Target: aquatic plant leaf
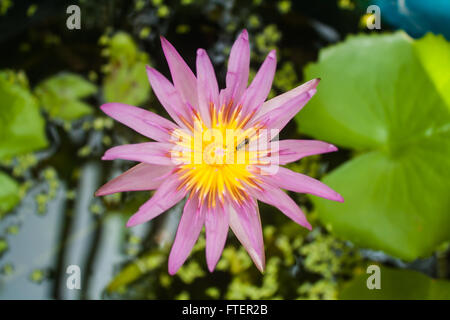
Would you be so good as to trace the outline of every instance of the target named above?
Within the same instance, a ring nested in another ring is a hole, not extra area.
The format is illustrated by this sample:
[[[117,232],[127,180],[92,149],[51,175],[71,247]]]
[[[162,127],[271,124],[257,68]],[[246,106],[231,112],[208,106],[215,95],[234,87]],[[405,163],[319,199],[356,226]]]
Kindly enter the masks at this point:
[[[107,73],[102,84],[104,98],[106,102],[118,102],[133,105],[139,105],[148,99],[150,92],[150,88],[145,68],[149,61],[148,55],[138,50],[137,46],[131,37],[127,33],[119,32],[110,39],[107,48],[110,60],[107,66]]]
[[[344,285],[339,294],[339,299],[346,300],[428,300],[446,300],[450,299],[450,281],[432,279],[419,272],[410,270],[398,270],[382,266],[380,268],[380,289],[368,289],[367,284],[368,279],[374,272],[368,274],[364,273],[358,276],[348,283]],[[372,278],[368,281],[373,284]]]
[[[446,41],[442,35],[437,36],[430,33],[421,39],[414,42],[414,47],[416,50],[418,56],[433,82],[435,83],[436,87],[447,103],[447,104],[450,109],[450,42]]]
[[[44,120],[39,111],[37,101],[25,86],[20,84],[14,80],[14,74],[10,72],[0,72],[0,159],[11,157],[21,154],[41,149],[47,147],[47,141],[44,128],[45,124]]]
[[[6,174],[0,171],[0,220],[5,213],[9,211],[17,205],[20,200],[19,191],[19,187],[16,181],[11,178]]]
[[[319,76],[323,78],[316,97],[310,103],[297,117],[300,131],[316,137],[357,151],[356,156],[326,176],[322,181],[344,196],[345,203],[341,204],[313,197],[313,201],[322,222],[338,236],[352,241],[359,246],[380,250],[406,260],[428,255],[441,243],[449,239],[450,231],[450,199],[447,194],[450,187],[450,116],[448,107],[419,60],[413,47],[413,41],[402,32],[387,35],[353,36],[342,43],[321,51],[319,62],[306,67],[305,74],[307,79]]]
[[[49,114],[53,118],[69,121],[75,120],[81,117],[92,113],[93,109],[86,103],[80,100],[95,93],[98,90],[96,86],[79,75],[70,73],[60,73],[41,82],[35,89],[35,93],[39,100],[41,105]]]

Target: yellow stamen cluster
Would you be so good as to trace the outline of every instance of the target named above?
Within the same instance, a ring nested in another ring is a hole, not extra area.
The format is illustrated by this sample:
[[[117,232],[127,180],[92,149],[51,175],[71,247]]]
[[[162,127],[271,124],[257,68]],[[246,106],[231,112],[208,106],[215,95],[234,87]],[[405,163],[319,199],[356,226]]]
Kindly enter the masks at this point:
[[[172,158],[178,165],[177,171],[181,181],[180,188],[185,188],[192,196],[196,195],[211,208],[219,203],[223,204],[226,198],[241,203],[248,197],[246,189],[250,188],[259,188],[259,180],[252,170],[249,170],[251,165],[261,164],[259,157],[260,152],[258,148],[252,148],[251,144],[259,140],[261,126],[256,124],[246,128],[253,114],[241,117],[241,106],[234,108],[229,105],[218,110],[210,104],[211,126],[207,127],[198,113],[194,113],[192,122],[185,121],[188,130],[176,130],[173,134],[175,147],[171,154]]]

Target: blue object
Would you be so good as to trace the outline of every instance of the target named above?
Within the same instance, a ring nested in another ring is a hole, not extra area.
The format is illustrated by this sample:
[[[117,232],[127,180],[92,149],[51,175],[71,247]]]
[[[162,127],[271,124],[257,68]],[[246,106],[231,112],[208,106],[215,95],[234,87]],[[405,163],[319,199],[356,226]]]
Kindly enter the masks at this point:
[[[387,23],[393,26],[404,30],[413,37],[420,37],[428,32],[432,32],[436,34],[443,34],[450,41],[450,0],[373,0],[371,3],[379,6],[381,10],[382,24]]]

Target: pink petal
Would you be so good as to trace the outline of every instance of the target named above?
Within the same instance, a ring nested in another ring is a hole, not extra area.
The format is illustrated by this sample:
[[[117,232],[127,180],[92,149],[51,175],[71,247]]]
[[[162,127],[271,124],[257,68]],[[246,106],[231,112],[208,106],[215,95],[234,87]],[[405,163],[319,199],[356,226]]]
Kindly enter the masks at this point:
[[[228,212],[226,212],[222,206],[218,205],[217,207],[211,210],[206,213],[205,221],[206,241],[206,256],[208,268],[211,273],[213,271],[222,253],[227,237],[229,225],[228,222]]]
[[[265,266],[265,259],[263,237],[259,211],[255,200],[253,199],[241,206],[234,204],[229,206],[229,224],[233,232],[241,243],[246,249],[258,269],[263,273]]]
[[[163,37],[161,37],[161,43],[166,59],[168,63],[172,78],[175,87],[181,95],[182,100],[185,102],[189,102],[192,106],[198,106],[197,93],[197,86],[196,79],[193,73],[186,63],[169,41]]]
[[[277,96],[265,102],[259,111],[258,115],[262,115],[275,109],[279,107],[285,103],[290,100],[311,90],[316,88],[320,81],[320,79],[316,78],[305,83],[287,92]]]
[[[178,175],[172,174],[164,180],[151,198],[141,206],[137,212],[131,217],[127,223],[127,227],[130,227],[141,224],[150,220],[154,218],[167,210],[184,198],[186,191],[182,188],[178,188],[179,184]]]
[[[244,29],[232,46],[228,62],[228,68],[226,78],[226,89],[224,93],[226,97],[224,102],[226,105],[230,101],[238,102],[242,94],[245,90],[248,84],[250,57],[250,49],[247,31]]]
[[[140,163],[126,171],[126,172],[111,180],[97,190],[95,194],[97,196],[102,196],[115,193],[129,191],[152,190],[158,188],[161,184],[165,175],[169,173],[174,167],[148,164],[144,163]]]
[[[260,122],[264,123],[267,128],[282,130],[287,123],[301,110],[316,92],[316,89],[310,89],[312,90],[303,93],[286,101],[284,104],[278,107],[256,119],[256,122]]]
[[[210,126],[210,121],[211,117],[209,112],[211,103],[217,108],[219,103],[218,99],[219,95],[219,91],[217,82],[213,67],[211,62],[205,50],[203,49],[197,49],[197,79],[198,101],[198,106],[200,114],[203,120],[207,126]]]
[[[168,120],[152,112],[136,107],[119,103],[108,103],[101,106],[102,111],[114,119],[124,124],[133,129],[137,132],[152,139],[159,141],[170,141],[171,132],[177,128],[175,124]]]
[[[277,208],[282,212],[288,217],[300,225],[305,227],[310,230],[312,229],[311,225],[310,225],[301,209],[298,206],[287,194],[277,187],[273,187],[269,185],[264,185],[264,191],[252,191],[258,200],[273,206]]]
[[[279,153],[273,156],[279,156],[279,164],[285,164],[297,161],[298,160],[307,156],[320,154],[337,151],[338,149],[333,145],[322,141],[314,140],[278,140],[279,148]]]
[[[174,164],[171,158],[171,151],[173,147],[172,144],[157,142],[146,142],[148,143],[131,144],[114,147],[106,151],[101,160],[112,160],[119,159],[143,162],[151,164],[155,164],[173,166]]]
[[[180,120],[180,116],[184,117],[184,119],[191,119],[188,108],[181,98],[178,92],[172,84],[163,75],[153,68],[147,66],[147,73],[149,81],[154,92],[158,99],[171,117],[181,126],[184,126],[184,123]]]
[[[274,184],[281,188],[292,191],[300,193],[306,193],[318,196],[327,199],[340,202],[344,202],[342,196],[332,189],[318,180],[302,174],[293,171],[283,167],[279,167],[278,172],[274,175],[264,177],[272,184]]]
[[[184,208],[184,211],[179,224],[176,235],[169,257],[168,268],[171,275],[175,274],[181,266],[182,266],[189,255],[203,227],[206,212],[204,208],[200,208],[197,198],[194,197],[188,200]]]
[[[275,73],[276,67],[276,51],[272,50],[268,55],[258,71],[250,85],[244,93],[238,105],[242,105],[247,112],[256,111],[263,103],[267,97],[270,91]]]

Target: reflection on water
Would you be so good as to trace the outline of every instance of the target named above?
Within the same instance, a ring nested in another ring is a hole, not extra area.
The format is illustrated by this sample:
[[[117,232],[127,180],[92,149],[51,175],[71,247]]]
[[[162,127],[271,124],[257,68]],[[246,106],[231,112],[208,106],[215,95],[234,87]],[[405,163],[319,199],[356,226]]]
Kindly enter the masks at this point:
[[[0,299],[42,299],[51,297],[56,281],[54,275],[60,249],[60,241],[66,205],[66,189],[64,184],[61,185],[54,200],[49,203],[47,212],[43,215],[38,213],[35,197],[45,187],[44,182],[35,186],[26,196],[14,215],[9,215],[2,220],[0,226],[1,234],[6,235],[9,248],[0,260],[2,266],[11,264],[13,269],[11,274],[2,273],[0,280]],[[14,225],[19,225],[18,234],[8,234],[6,229]]]

